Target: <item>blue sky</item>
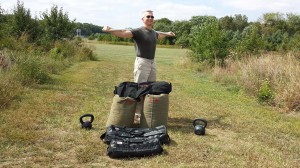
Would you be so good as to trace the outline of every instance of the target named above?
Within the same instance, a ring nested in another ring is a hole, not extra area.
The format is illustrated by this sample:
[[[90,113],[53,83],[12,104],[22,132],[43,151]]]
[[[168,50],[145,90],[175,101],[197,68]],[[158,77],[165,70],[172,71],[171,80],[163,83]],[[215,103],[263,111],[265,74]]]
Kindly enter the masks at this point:
[[[173,21],[178,20],[189,20],[192,16],[205,15],[215,16],[218,18],[226,16],[233,16],[237,14],[247,15],[249,21],[257,21],[264,13],[275,12],[279,12],[284,14],[288,13],[292,13],[300,15],[300,0],[219,0],[84,0],[23,0],[25,8],[30,9],[32,16],[40,16],[41,12],[49,11],[53,5],[57,5],[60,9],[62,7],[64,12],[67,12],[69,17],[71,20],[76,19],[77,22],[94,24],[100,26],[108,25],[114,28],[134,28],[142,25],[141,18],[141,12],[148,9],[154,10],[155,19],[163,18],[167,18]],[[16,6],[18,0],[0,0],[1,8],[11,13],[12,9]]]

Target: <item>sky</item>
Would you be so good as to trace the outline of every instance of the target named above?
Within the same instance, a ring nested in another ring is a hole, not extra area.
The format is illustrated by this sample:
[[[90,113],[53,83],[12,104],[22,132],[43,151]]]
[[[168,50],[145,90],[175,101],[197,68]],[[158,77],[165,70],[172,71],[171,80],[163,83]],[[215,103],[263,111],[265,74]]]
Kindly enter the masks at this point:
[[[38,16],[39,17],[42,12],[50,11],[53,6],[55,5],[63,9],[64,13],[68,14],[70,20],[74,20],[77,22],[95,24],[93,25],[103,26],[107,25],[116,29],[129,28],[133,28],[142,26],[141,16],[143,11],[148,10],[153,10],[154,12],[155,19],[166,18],[175,21],[189,20],[193,16],[215,16],[219,18],[226,16],[233,16],[237,14],[247,15],[249,21],[256,21],[263,16],[264,13],[277,12],[284,14],[289,13],[300,15],[300,0],[219,0],[84,0],[21,0],[24,4],[25,9],[30,9],[32,17]],[[0,6],[8,13],[12,13],[12,11],[16,6],[18,0],[0,0]]]

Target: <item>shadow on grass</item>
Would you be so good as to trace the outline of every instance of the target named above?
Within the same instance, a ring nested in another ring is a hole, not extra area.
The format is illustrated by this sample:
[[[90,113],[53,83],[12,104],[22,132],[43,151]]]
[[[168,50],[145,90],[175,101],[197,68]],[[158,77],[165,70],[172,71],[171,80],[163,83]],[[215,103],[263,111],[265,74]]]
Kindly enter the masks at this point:
[[[229,124],[224,121],[224,120],[229,117],[226,115],[221,115],[219,116],[218,116],[207,121],[208,122],[208,126],[206,127],[211,128],[216,128],[225,129],[223,130],[228,129],[229,129],[233,126]]]
[[[168,121],[168,129],[173,131],[175,132],[180,131],[180,132],[188,134],[192,132],[190,131],[193,131],[193,119],[187,118],[181,118],[183,117],[177,118],[170,118],[169,116]]]
[[[179,131],[183,133],[188,134],[194,131],[194,128],[193,123],[194,119],[188,118],[179,117],[177,118],[170,118],[169,116],[168,121],[168,129],[174,131],[174,132],[178,132]],[[218,128],[227,129],[231,127],[231,125],[226,123],[222,122],[223,119],[227,117],[228,116],[217,116],[216,118],[208,119],[207,120],[207,128]]]

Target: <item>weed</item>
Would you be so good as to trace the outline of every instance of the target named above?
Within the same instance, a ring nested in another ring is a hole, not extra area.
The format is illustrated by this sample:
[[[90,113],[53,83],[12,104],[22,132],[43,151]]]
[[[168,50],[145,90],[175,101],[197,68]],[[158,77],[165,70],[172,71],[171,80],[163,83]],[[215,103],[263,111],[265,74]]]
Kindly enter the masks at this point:
[[[2,70],[6,70],[10,68],[11,66],[11,61],[9,57],[7,55],[5,51],[0,51],[0,71]]]
[[[20,81],[18,80],[17,79],[16,75],[12,73],[6,72],[5,73],[0,71],[0,109],[5,107],[9,105],[12,100],[19,96],[22,92],[24,88],[22,86]]]
[[[270,82],[267,78],[266,80],[264,80],[260,88],[259,87],[258,96],[260,102],[264,102],[271,103],[271,100],[272,102],[274,95],[273,97],[273,92],[271,88]]]

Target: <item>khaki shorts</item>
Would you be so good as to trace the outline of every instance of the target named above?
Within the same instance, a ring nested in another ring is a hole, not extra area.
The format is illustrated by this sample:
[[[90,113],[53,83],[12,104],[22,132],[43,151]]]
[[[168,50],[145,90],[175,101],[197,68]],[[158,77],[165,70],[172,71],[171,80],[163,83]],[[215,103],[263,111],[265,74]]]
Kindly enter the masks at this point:
[[[139,57],[136,57],[135,63],[134,66],[134,82],[139,83],[143,82],[147,82],[156,81],[156,73],[157,69],[156,64],[154,60],[151,60]]]

